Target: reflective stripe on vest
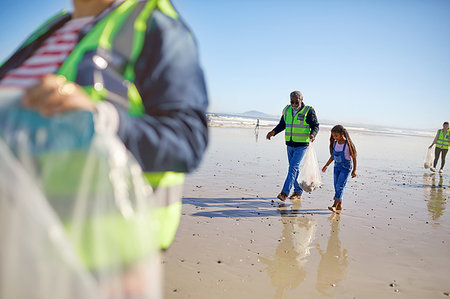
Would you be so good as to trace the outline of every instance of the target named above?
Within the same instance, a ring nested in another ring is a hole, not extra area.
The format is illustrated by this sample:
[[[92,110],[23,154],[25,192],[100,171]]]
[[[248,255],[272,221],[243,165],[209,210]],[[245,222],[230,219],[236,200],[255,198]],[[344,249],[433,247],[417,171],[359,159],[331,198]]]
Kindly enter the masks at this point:
[[[165,172],[161,173],[145,173],[145,176],[150,183],[150,185],[154,188],[152,197],[156,200],[153,206],[156,208],[153,214],[154,218],[159,225],[156,235],[157,241],[161,249],[167,249],[173,241],[180,221],[182,206],[181,202],[184,179],[184,174],[172,172]]]
[[[143,47],[148,20],[156,7],[171,18],[177,18],[178,16],[168,0],[152,0],[146,1],[126,0],[95,25],[90,32],[83,37],[58,71],[57,74],[64,76],[69,81],[78,82],[93,101],[99,101],[107,98],[112,101],[116,100],[127,107],[130,115],[137,117],[142,116],[145,112],[139,92],[133,82],[135,78],[134,67]],[[154,216],[159,225],[157,237],[161,248],[168,248],[174,237],[181,217],[181,194],[184,181],[184,173],[165,172],[163,173],[144,173],[153,189],[153,196],[155,209]],[[101,72],[111,64],[113,56],[119,53],[125,62],[122,72],[119,76],[126,79],[118,84],[127,87],[124,95],[117,96],[108,89],[106,79]],[[57,22],[67,17],[67,13],[63,12],[48,20],[23,45],[28,45],[45,33]],[[93,60],[96,67],[91,75],[87,69],[84,74],[81,65],[93,65]],[[90,85],[82,84],[77,79],[92,76],[94,78]],[[78,245],[81,256],[85,256],[83,248],[88,245],[83,243]],[[88,260],[83,259],[90,268],[101,266],[92,264]],[[128,102],[124,103],[123,98],[128,98]],[[89,56],[90,51],[95,55]],[[126,233],[126,229],[122,231]]]
[[[120,45],[127,47],[132,44],[131,50],[126,57],[122,57],[126,60],[126,69],[122,76],[126,79],[122,82],[127,88],[128,103],[121,103],[127,107],[130,115],[138,116],[144,114],[144,109],[141,98],[134,84],[134,68],[135,62],[141,51],[145,34],[146,26],[145,22],[155,7],[157,1],[153,0],[145,2],[138,2],[134,0],[127,0],[114,10],[97,24],[92,29],[78,44],[66,60],[57,73],[66,77],[67,80],[76,82],[79,75],[79,67],[82,63],[82,59],[92,59],[99,70],[94,70],[93,79],[88,86],[83,83],[83,88],[91,97],[95,101],[100,101],[107,97],[109,98],[111,92],[107,88],[105,78],[102,73],[108,66],[112,57],[111,52],[112,46],[118,33],[123,33],[117,37],[121,41]],[[126,28],[133,27],[134,34],[126,34],[129,30],[120,31],[124,24]],[[96,51],[92,58],[85,55],[91,51]],[[87,63],[92,64],[92,60]],[[132,21],[128,20],[130,16]]]
[[[311,130],[309,125],[306,122],[306,116],[310,109],[310,106],[304,106],[301,110],[296,113],[295,117],[291,116],[293,111],[291,105],[287,105],[283,110],[283,114],[286,125],[285,132],[285,141],[303,142],[305,143],[310,141],[310,138],[309,138]]]
[[[436,142],[436,147],[438,148],[445,149],[449,149],[450,141],[450,130],[447,130],[446,134],[444,136],[442,128],[439,131],[439,137]]]

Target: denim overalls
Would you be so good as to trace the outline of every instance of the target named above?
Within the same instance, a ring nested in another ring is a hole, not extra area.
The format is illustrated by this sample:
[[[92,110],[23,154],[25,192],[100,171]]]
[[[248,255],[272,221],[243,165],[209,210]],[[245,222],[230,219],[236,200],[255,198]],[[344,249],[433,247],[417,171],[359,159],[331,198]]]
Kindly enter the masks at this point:
[[[345,141],[342,151],[335,151],[336,141],[333,148],[333,158],[335,162],[334,171],[334,184],[335,192],[334,201],[341,201],[344,189],[348,178],[352,169],[352,161],[345,159],[345,151],[347,144]]]

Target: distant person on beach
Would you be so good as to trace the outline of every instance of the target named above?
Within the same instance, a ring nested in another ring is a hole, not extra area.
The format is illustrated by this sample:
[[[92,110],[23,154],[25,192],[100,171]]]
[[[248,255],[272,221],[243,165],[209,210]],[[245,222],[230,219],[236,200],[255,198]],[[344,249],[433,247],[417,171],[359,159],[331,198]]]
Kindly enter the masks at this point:
[[[259,119],[257,119],[257,123],[256,124],[255,129],[259,129],[259,125],[260,127],[259,123]]]
[[[335,192],[333,205],[327,208],[333,212],[342,211],[342,200],[343,192],[350,174],[351,173],[352,178],[356,177],[356,170],[357,164],[356,155],[357,155],[355,146],[351,140],[347,130],[341,125],[337,125],[332,128],[331,132],[329,148],[330,154],[331,156],[322,169],[324,173],[333,160],[335,161],[334,172],[334,184]]]
[[[285,202],[292,188],[294,186],[294,191],[290,198],[292,200],[300,199],[303,191],[298,183],[297,179],[300,172],[299,167],[301,161],[305,153],[310,141],[313,142],[319,130],[319,125],[315,111],[312,106],[308,106],[303,103],[303,94],[299,91],[294,91],[290,93],[290,105],[287,105],[283,110],[279,124],[274,129],[267,133],[266,139],[269,139],[285,129],[285,142],[287,147],[287,151],[289,166],[288,173],[281,191],[276,198]]]
[[[435,157],[433,165],[430,169],[433,173],[434,171],[435,173],[440,154],[441,156],[441,167],[439,171],[439,173],[443,173],[443,168],[445,164],[445,159],[449,148],[450,142],[450,136],[449,125],[448,121],[443,123],[443,128],[438,130],[434,140],[433,139],[433,143],[428,147],[430,148],[435,144],[436,144],[435,153]]]

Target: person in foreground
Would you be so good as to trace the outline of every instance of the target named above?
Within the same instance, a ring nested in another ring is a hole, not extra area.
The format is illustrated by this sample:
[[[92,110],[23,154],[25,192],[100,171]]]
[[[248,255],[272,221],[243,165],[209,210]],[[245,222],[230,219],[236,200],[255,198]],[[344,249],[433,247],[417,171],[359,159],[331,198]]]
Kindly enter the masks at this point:
[[[448,152],[449,147],[450,143],[450,136],[449,125],[448,121],[443,123],[443,128],[438,130],[436,135],[432,143],[429,147],[430,148],[435,144],[436,144],[435,153],[435,158],[433,163],[433,167],[430,168],[431,171],[434,172],[436,171],[436,167],[439,159],[440,154],[441,156],[441,166],[439,172],[439,173],[443,173],[443,169],[445,164],[445,159]]]
[[[49,118],[75,110],[83,110],[93,112],[96,122],[101,122],[117,134],[140,165],[155,191],[161,232],[160,248],[166,249],[173,240],[181,213],[181,193],[185,172],[189,172],[197,167],[206,148],[208,136],[205,112],[208,104],[203,72],[200,66],[195,40],[168,0],[137,1],[133,0],[73,0],[73,13],[63,11],[47,21],[36,30],[0,68],[0,88],[18,88],[25,91],[21,101],[23,106]]]
[[[268,133],[266,137],[268,140],[285,129],[285,139],[287,150],[289,166],[288,173],[281,191],[276,197],[282,201],[286,201],[287,197],[290,193],[293,186],[295,191],[290,197],[291,201],[300,199],[303,191],[297,180],[299,173],[299,166],[302,159],[310,142],[313,142],[319,130],[319,125],[315,111],[312,106],[308,106],[303,103],[303,94],[299,91],[294,91],[290,93],[290,105],[287,105],[283,110],[280,121],[276,127]]]
[[[334,212],[338,212],[342,211],[342,202],[343,192],[350,174],[351,173],[352,178],[356,177],[357,160],[356,159],[357,154],[355,145],[353,144],[347,131],[342,125],[337,125],[332,128],[331,132],[329,149],[330,151],[330,157],[322,169],[324,173],[333,160],[335,161],[334,172],[334,184],[335,192],[333,205],[327,208]]]

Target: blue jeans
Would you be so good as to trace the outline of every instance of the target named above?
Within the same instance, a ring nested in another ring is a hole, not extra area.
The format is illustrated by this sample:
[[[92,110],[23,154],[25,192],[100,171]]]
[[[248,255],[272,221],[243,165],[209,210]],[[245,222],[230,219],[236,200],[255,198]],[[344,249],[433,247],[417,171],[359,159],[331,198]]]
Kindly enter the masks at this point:
[[[336,163],[335,161],[334,172],[334,183],[335,193],[334,200],[338,202],[342,200],[343,192],[345,187],[352,168],[351,162],[347,161],[343,163]]]
[[[299,167],[301,160],[302,160],[308,146],[291,147],[287,145],[287,150],[289,165],[288,173],[282,190],[282,193],[289,195],[293,185],[294,187],[294,192],[299,193],[297,194],[302,194],[303,191],[300,186],[297,180],[299,173]]]

